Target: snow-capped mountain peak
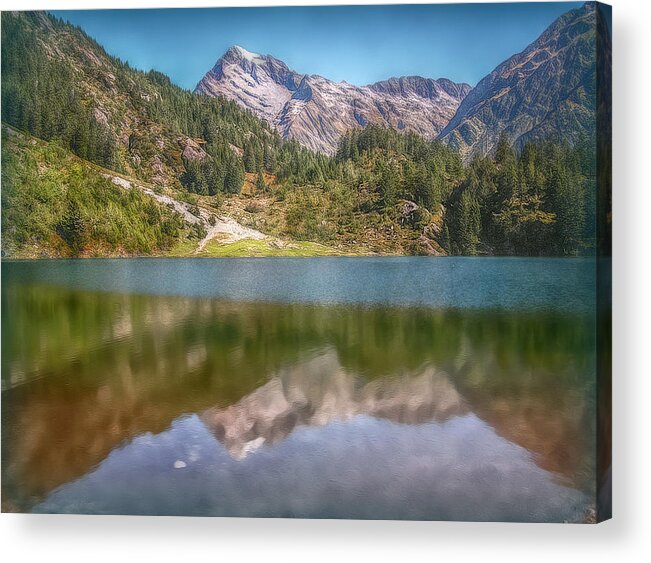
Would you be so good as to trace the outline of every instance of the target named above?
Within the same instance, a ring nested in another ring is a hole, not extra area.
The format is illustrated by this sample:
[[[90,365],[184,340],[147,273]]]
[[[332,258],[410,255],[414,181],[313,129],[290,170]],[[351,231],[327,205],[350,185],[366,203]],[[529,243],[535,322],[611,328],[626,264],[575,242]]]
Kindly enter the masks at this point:
[[[370,124],[379,124],[402,130],[417,132],[427,138],[434,139],[452,117],[470,88],[468,84],[457,84],[445,79],[436,80],[419,77],[400,77],[366,86],[356,86],[343,81],[338,83],[317,75],[300,74],[292,70],[283,62],[270,55],[259,55],[236,45],[228,50],[198,84],[195,92],[211,96],[224,96],[251,110],[275,126],[284,137],[295,139],[311,149],[330,154],[334,153],[339,139],[346,131]]]
[[[251,52],[238,45],[235,45],[231,48],[235,51],[242,57],[251,62],[258,63],[264,62],[264,58],[260,54]]]

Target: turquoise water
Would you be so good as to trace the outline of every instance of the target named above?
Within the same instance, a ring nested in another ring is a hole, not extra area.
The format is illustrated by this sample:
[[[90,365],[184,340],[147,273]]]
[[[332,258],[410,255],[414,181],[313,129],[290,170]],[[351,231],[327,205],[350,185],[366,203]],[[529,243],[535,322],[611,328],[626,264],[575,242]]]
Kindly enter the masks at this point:
[[[418,258],[306,258],[297,259],[169,259],[3,262],[2,278],[3,507],[14,511],[284,517],[551,521],[581,521],[594,503],[595,412],[594,261],[588,259]]]
[[[568,309],[590,310],[594,307],[595,285],[595,260],[588,258],[489,258],[455,257],[434,260],[426,257],[306,258],[165,259],[161,258],[135,259],[24,261],[11,262],[6,273],[10,281],[13,276],[24,282],[56,284],[78,289],[125,292],[252,301],[273,301],[293,303],[361,303],[391,305],[420,305],[451,308]]]

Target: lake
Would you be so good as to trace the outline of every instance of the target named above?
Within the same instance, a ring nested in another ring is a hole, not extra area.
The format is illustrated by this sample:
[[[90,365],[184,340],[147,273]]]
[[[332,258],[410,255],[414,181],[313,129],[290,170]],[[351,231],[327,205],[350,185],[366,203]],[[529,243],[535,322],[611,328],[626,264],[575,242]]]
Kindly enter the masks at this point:
[[[595,502],[595,263],[591,258],[373,258],[163,259],[4,261],[2,265],[2,476],[3,510],[27,512],[278,517],[537,521],[582,521]]]

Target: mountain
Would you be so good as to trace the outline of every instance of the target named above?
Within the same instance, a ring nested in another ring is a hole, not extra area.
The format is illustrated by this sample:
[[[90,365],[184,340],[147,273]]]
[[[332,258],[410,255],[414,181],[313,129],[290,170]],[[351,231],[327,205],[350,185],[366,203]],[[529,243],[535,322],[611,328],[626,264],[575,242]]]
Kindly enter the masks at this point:
[[[597,29],[596,3],[588,2],[582,7],[568,12],[557,19],[532,43],[524,50],[508,59],[483,78],[461,103],[455,115],[441,132],[439,137],[459,151],[466,161],[474,155],[485,155],[493,152],[502,134],[518,149],[528,141],[549,138],[557,138],[574,142],[585,134],[591,137],[595,132]]]
[[[470,89],[469,84],[458,84],[443,78],[436,80],[416,76],[393,78],[360,88],[345,82],[337,83],[317,75],[303,75],[292,70],[283,62],[271,56],[252,53],[239,46],[233,46],[226,52],[196,86],[195,92],[209,96],[222,96],[235,101],[275,126],[284,138],[296,140],[308,148],[329,154],[334,153],[341,135],[351,129],[373,124],[385,125],[398,130],[412,131],[433,140],[451,118]]]

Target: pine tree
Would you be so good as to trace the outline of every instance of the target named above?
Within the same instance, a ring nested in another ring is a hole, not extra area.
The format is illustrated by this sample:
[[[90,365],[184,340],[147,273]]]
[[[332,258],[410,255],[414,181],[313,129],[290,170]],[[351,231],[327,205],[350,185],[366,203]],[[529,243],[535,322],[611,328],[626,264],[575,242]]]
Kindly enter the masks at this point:
[[[477,253],[477,248],[480,242],[480,238],[481,222],[479,205],[475,197],[471,194],[469,190],[465,190],[461,196],[460,201],[459,226],[459,235],[458,235],[461,251],[464,254],[473,255]]]
[[[275,171],[275,157],[271,147],[266,142],[264,145],[264,155],[263,153],[264,168],[267,172],[272,173]]]
[[[377,186],[379,197],[379,202],[380,208],[386,210],[396,204],[399,181],[397,170],[390,164],[383,164],[380,173]]]
[[[254,148],[251,143],[246,143],[244,149],[243,158],[244,166],[246,171],[251,173],[256,171],[257,166]]]
[[[582,186],[580,179],[569,174],[565,167],[559,165],[552,168],[549,184],[549,190],[553,203],[553,207],[556,213],[556,238],[559,252],[563,254],[576,254],[580,248],[585,218],[585,210]]]
[[[79,256],[83,250],[85,245],[86,233],[85,223],[80,210],[78,202],[72,199],[68,199],[66,203],[66,210],[60,222],[56,226],[56,230],[59,235],[66,243],[70,249],[72,256]]]
[[[442,246],[445,251],[447,255],[452,255],[452,242],[450,236],[448,224],[446,223],[444,226],[443,238],[442,242]]]
[[[435,196],[433,177],[428,172],[424,165],[420,165],[416,169],[414,176],[412,178],[413,187],[412,188],[416,202],[423,206],[428,210],[433,211],[438,203]]]
[[[499,166],[515,159],[515,155],[512,149],[507,136],[506,133],[502,132],[499,139],[496,149],[495,156],[495,161]]]
[[[257,192],[262,193],[264,193],[267,189],[267,188],[262,172],[258,172],[258,174],[256,180],[256,188]]]
[[[239,159],[230,161],[225,175],[224,184],[224,192],[231,194],[235,194],[240,193],[244,180],[244,169],[242,163]]]

